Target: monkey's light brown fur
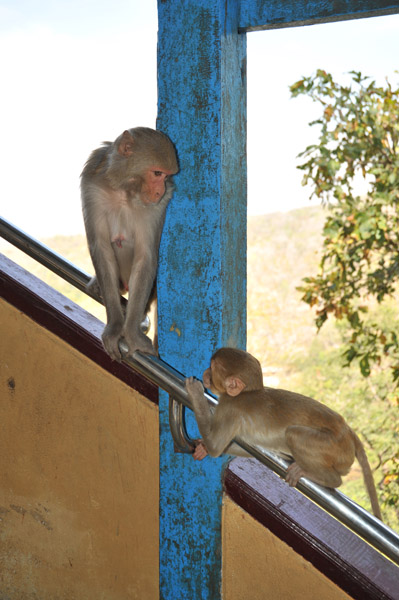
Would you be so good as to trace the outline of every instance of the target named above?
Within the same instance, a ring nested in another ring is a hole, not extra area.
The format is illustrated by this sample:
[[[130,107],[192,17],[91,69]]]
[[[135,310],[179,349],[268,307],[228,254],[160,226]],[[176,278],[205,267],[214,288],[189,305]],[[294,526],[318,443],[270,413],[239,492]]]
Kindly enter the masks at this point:
[[[158,261],[158,250],[167,206],[173,191],[172,175],[178,171],[176,154],[172,143],[161,131],[140,127],[124,131],[113,143],[107,142],[92,152],[82,172],[81,183],[82,207],[89,249],[96,275],[89,284],[89,288],[102,295],[106,308],[107,323],[102,336],[105,349],[113,359],[120,360],[119,341],[123,338],[127,345],[129,355],[136,350],[151,353],[155,352],[151,340],[140,331],[140,324],[152,301],[155,297],[155,279]],[[126,314],[122,310],[119,290],[130,291]]]
[[[264,387],[261,367],[256,358],[244,351],[230,348],[222,348],[213,355],[210,366],[203,374],[203,384],[219,397],[219,402],[213,415],[204,396],[202,383],[192,378],[186,379],[186,387],[193,406],[200,432],[207,450],[211,456],[218,456],[223,452],[237,455],[248,456],[241,448],[232,442],[236,436],[249,443],[260,446],[285,456],[292,457],[294,461],[287,470],[287,482],[295,487],[300,477],[304,476],[326,487],[338,487],[342,482],[342,476],[348,473],[356,457],[359,462],[375,516],[382,518],[371,470],[361,441],[342,416],[316,400],[290,391]]]

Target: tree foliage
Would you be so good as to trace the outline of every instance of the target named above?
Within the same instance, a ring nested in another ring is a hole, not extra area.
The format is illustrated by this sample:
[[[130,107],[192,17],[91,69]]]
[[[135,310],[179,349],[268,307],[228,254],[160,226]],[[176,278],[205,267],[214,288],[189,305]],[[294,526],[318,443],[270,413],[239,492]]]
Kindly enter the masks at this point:
[[[328,211],[323,231],[323,245],[319,273],[305,278],[300,289],[303,301],[316,309],[316,324],[319,330],[331,315],[346,324],[344,353],[345,365],[357,362],[363,376],[367,378],[376,369],[391,373],[392,385],[384,400],[390,407],[399,405],[399,322],[397,309],[389,320],[379,308],[397,299],[399,266],[399,89],[393,89],[388,81],[382,88],[372,80],[353,70],[349,85],[338,84],[329,73],[319,69],[314,76],[303,78],[290,87],[292,96],[306,95],[321,106],[321,117],[309,124],[318,128],[318,143],[308,146],[299,156],[303,162],[297,167],[303,171],[303,183],[311,186],[313,195],[319,198]],[[396,419],[391,426],[391,439],[395,440],[396,451],[391,447],[391,455],[383,461],[383,497],[389,505],[398,501],[399,465],[399,430]],[[359,192],[360,183],[364,191]]]

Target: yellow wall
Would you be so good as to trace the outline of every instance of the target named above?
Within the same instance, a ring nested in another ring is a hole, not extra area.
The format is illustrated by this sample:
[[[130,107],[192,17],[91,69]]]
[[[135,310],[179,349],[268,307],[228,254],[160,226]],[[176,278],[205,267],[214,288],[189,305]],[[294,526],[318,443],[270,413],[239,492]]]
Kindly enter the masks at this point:
[[[297,554],[288,546],[233,502],[229,497],[225,496],[223,506],[222,538],[223,550],[223,570],[222,579],[223,599],[230,600],[347,600],[351,598],[317,570],[313,565]]]
[[[38,326],[15,308],[1,300],[0,309],[0,565],[0,597],[15,600],[126,600],[130,599],[151,600],[158,598],[158,505],[159,499],[158,410],[156,406],[110,375],[48,331]]]

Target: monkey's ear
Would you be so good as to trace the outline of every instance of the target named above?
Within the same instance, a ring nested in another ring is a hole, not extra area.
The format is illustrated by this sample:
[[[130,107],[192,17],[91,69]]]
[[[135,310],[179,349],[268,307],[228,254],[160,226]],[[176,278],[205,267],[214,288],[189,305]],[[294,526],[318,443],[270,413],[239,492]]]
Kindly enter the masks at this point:
[[[235,376],[230,376],[226,378],[225,383],[225,388],[228,395],[234,397],[238,395],[245,389],[246,385],[241,379]]]
[[[118,148],[118,153],[122,156],[126,158],[130,157],[133,153],[134,139],[132,135],[126,130],[123,134],[120,142]]]

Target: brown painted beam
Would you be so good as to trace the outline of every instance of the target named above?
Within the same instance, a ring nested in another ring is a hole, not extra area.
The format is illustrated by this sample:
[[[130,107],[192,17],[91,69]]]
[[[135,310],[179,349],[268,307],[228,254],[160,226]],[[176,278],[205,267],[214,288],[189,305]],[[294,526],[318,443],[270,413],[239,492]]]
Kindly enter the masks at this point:
[[[226,493],[242,508],[304,558],[310,562],[322,573],[353,598],[357,600],[399,600],[399,568],[393,563],[302,494],[296,488],[291,488],[273,472],[255,459],[237,458],[230,462],[224,473],[224,484]]]

